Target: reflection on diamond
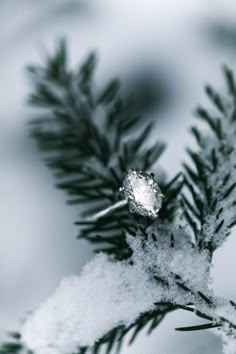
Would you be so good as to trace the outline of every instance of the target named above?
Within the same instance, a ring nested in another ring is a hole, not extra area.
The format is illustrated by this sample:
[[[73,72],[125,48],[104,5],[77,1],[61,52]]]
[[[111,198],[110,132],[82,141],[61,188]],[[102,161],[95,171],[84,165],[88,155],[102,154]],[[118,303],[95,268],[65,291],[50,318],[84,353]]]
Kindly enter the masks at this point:
[[[121,190],[122,190],[125,197],[128,201],[130,212],[134,212],[139,214],[143,216],[147,216],[151,218],[156,218],[161,207],[162,203],[163,195],[157,183],[150,174],[139,171],[129,170],[125,176]]]

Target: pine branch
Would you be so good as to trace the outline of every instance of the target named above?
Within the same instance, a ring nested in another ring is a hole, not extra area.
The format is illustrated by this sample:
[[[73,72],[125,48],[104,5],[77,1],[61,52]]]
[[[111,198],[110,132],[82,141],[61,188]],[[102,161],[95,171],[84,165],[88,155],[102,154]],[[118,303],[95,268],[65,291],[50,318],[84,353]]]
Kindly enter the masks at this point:
[[[124,341],[127,336],[131,334],[128,344],[131,345],[134,341],[140,332],[140,331],[145,329],[147,330],[147,334],[151,334],[154,329],[158,326],[163,319],[167,312],[174,310],[174,305],[170,304],[162,304],[153,311],[148,312],[141,315],[134,323],[129,326],[120,326],[109,331],[104,337],[100,338],[92,348],[88,347],[84,347],[80,348],[78,354],[96,354],[103,350],[104,350],[104,353],[108,354],[112,352],[116,353],[120,353],[121,348]]]
[[[132,97],[121,97],[119,80],[112,80],[99,91],[94,91],[94,73],[96,66],[96,53],[91,53],[79,69],[68,69],[68,55],[65,41],[61,40],[54,54],[49,56],[43,66],[37,65],[32,65],[27,68],[34,89],[29,98],[29,103],[40,110],[40,115],[30,122],[31,134],[44,154],[47,165],[52,169],[57,180],[56,186],[66,192],[69,204],[83,205],[83,216],[90,215],[112,204],[121,198],[117,192],[122,183],[124,174],[130,167],[143,171],[153,170],[158,160],[165,148],[165,144],[159,142],[147,147],[146,142],[155,122],[146,122],[146,117],[141,116],[136,103]],[[98,245],[98,250],[114,255],[119,259],[129,258],[131,252],[126,241],[125,232],[134,233],[140,223],[144,225],[148,221],[130,213],[127,208],[99,221],[91,223],[82,221],[76,222],[81,227],[79,237]],[[93,354],[97,353],[100,345],[107,344],[107,353],[109,353],[117,337],[120,348],[126,334],[133,329],[136,335],[132,337],[132,341],[142,328],[150,323],[149,332],[156,328],[166,313],[173,309],[170,305],[140,316],[135,323],[127,328],[123,326],[113,330],[98,342],[93,349]],[[167,197],[164,201],[164,207],[160,213],[160,219],[168,221],[173,219],[176,206],[176,199],[182,187],[182,183],[178,175],[168,182],[160,181],[160,186]],[[2,350],[4,354],[14,350],[16,354],[23,349],[19,336],[17,344],[10,342],[3,345]],[[81,348],[81,353],[85,353],[86,348]]]
[[[199,151],[195,152],[189,149],[187,151],[193,163],[194,168],[188,164],[184,164],[185,172],[184,180],[188,193],[183,194],[181,203],[186,220],[194,232],[196,242],[196,246],[199,251],[207,248],[211,257],[215,249],[220,246],[229,235],[231,226],[233,228],[236,219],[234,209],[236,204],[234,195],[234,191],[236,186],[235,179],[236,153],[235,136],[236,106],[235,108],[236,96],[236,84],[232,72],[226,68],[225,73],[230,99],[222,98],[214,89],[209,86],[206,87],[206,91],[216,110],[215,114],[209,114],[204,108],[199,108],[197,111],[198,116],[205,121],[208,125],[212,134],[206,136],[196,127],[192,127],[192,132],[196,139],[199,146]],[[211,322],[198,326],[191,326],[187,328],[180,328],[177,330],[195,330],[218,327],[230,337],[236,337],[236,327],[234,323],[226,317],[217,314],[217,304],[213,304],[209,296],[199,291],[193,291],[184,282],[180,281],[177,276],[177,279],[172,279],[182,292],[191,295],[195,309],[187,309],[193,312],[199,317],[206,319]],[[162,282],[166,286],[173,287],[173,283],[169,284],[170,275],[166,275],[169,278],[161,279],[158,275],[157,280]],[[204,307],[199,306],[199,301],[204,303]],[[173,311],[173,306],[168,309]],[[176,305],[177,309],[182,305]]]
[[[208,294],[190,287],[179,275],[173,273],[160,276],[160,269],[156,268],[156,273],[151,272],[151,276],[158,284],[162,284],[166,288],[173,289],[174,285],[179,290],[179,299],[186,299],[181,303],[179,304],[175,302],[165,302],[163,301],[155,303],[156,309],[153,311],[147,312],[139,316],[134,323],[129,326],[124,326],[124,325],[114,328],[96,342],[96,344],[92,347],[86,347],[80,348],[79,354],[87,353],[90,354],[96,354],[101,351],[105,350],[105,353],[111,353],[112,349],[115,353],[119,353],[121,348],[122,343],[126,336],[132,331],[132,335],[129,344],[132,344],[134,340],[138,335],[140,331],[149,325],[149,329],[147,333],[150,334],[159,324],[166,314],[175,310],[183,310],[191,312],[200,318],[208,321],[208,322],[200,325],[185,327],[179,327],[175,329],[178,331],[194,331],[215,328],[223,331],[236,338],[236,324],[231,319],[236,307],[235,303],[232,301],[227,302],[226,300],[214,297]],[[143,239],[143,248],[146,249],[145,241],[148,237],[148,233],[147,229],[140,228],[140,234],[137,236]],[[225,311],[226,317],[218,313],[221,306],[229,307],[229,310]],[[184,304],[185,300],[189,298],[189,304]],[[153,242],[158,244],[158,240],[154,238]]]
[[[23,344],[21,342],[21,337],[20,333],[16,332],[12,332],[8,333],[8,339],[5,343],[1,345],[0,350],[0,354],[33,354],[32,351],[29,350],[25,348]]]
[[[236,205],[234,193],[236,185],[235,180],[236,176],[235,171],[236,163],[235,159],[236,151],[235,134],[236,126],[235,122],[236,100],[235,80],[232,71],[225,67],[224,72],[225,79],[228,91],[227,98],[221,95],[209,85],[206,86],[206,92],[211,102],[214,109],[212,113],[200,106],[196,112],[198,117],[206,123],[210,131],[207,135],[196,127],[192,127],[192,132],[198,144],[199,150],[195,152],[190,149],[186,150],[192,161],[192,165],[184,164],[185,174],[185,184],[189,192],[183,196],[182,201],[186,218],[191,225],[194,232],[197,245],[201,249],[207,248],[211,254],[215,249],[221,245],[230,234],[230,229],[235,225],[236,215],[234,210]]]
[[[228,336],[236,338],[236,325],[230,314],[235,310],[235,303],[216,298],[209,290],[204,278],[197,282],[192,273],[190,279],[186,268],[171,269],[171,262],[179,250],[193,262],[205,262],[203,276],[208,275],[213,252],[226,240],[236,221],[235,209],[236,167],[235,123],[236,119],[236,85],[232,72],[226,68],[225,73],[229,98],[224,98],[210,86],[206,86],[206,92],[212,103],[215,110],[212,114],[200,106],[197,110],[198,117],[207,123],[210,133],[206,135],[196,127],[191,128],[198,145],[198,151],[186,150],[192,162],[184,165],[184,179],[185,191],[179,199],[183,184],[180,173],[169,182],[161,181],[161,188],[165,195],[164,202],[157,221],[151,223],[149,219],[130,213],[126,208],[95,222],[80,220],[77,224],[81,226],[80,235],[91,242],[99,245],[99,250],[112,254],[119,260],[129,259],[131,265],[135,258],[135,249],[131,237],[137,240],[138,258],[163,297],[155,305],[155,309],[140,314],[132,324],[115,327],[95,342],[93,347],[80,347],[79,354],[91,353],[96,354],[103,348],[109,353],[114,349],[119,350],[126,335],[132,331],[131,343],[143,328],[149,325],[149,331],[154,330],[168,312],[178,309],[194,312],[197,316],[210,322],[200,325],[177,329],[189,331],[218,327]],[[147,147],[145,143],[152,128],[152,123],[145,123],[138,114],[131,97],[124,99],[119,92],[119,81],[113,80],[100,92],[94,92],[93,74],[96,60],[94,54],[89,56],[79,70],[68,70],[66,45],[62,41],[55,55],[49,57],[45,67],[33,66],[28,69],[33,77],[34,91],[30,99],[30,103],[43,108],[43,115],[31,123],[32,134],[45,154],[47,163],[53,170],[58,181],[57,186],[67,192],[70,203],[79,204],[84,203],[84,215],[90,215],[120,200],[118,190],[127,169],[131,167],[144,171],[153,170],[157,161],[164,149],[164,145],[159,143]],[[176,206],[184,214],[187,224],[193,231],[194,241],[186,230],[179,225],[176,213]],[[226,306],[227,312],[220,313],[219,306]],[[158,262],[158,254],[160,258],[165,253],[166,259]],[[15,346],[15,353],[19,353],[22,347]],[[9,348],[10,342],[5,348],[5,354]]]
[[[31,132],[39,147],[43,151],[48,165],[54,172],[55,176],[58,180],[56,186],[66,192],[69,197],[68,202],[74,204],[83,205],[82,215],[87,216],[97,212],[118,201],[121,197],[118,192],[125,173],[130,167],[143,171],[153,170],[159,158],[164,151],[165,145],[159,141],[151,146],[146,146],[146,142],[153,126],[153,122],[145,122],[145,118],[140,115],[137,109],[135,101],[131,97],[123,98],[119,90],[119,80],[113,80],[107,84],[98,92],[94,90],[94,72],[96,65],[96,55],[92,52],[78,70],[68,69],[67,51],[65,42],[61,41],[55,53],[49,57],[44,66],[32,66],[28,67],[33,86],[33,92],[30,96],[30,104],[43,108],[41,117],[31,121]],[[129,213],[127,208],[116,213],[114,217],[109,217],[100,222],[89,223],[77,222],[80,226],[79,237],[98,245],[98,250],[114,254],[118,259],[127,258],[130,253],[122,230],[129,231],[134,230],[137,223],[137,218]],[[181,186],[177,178],[171,183],[160,183],[162,189],[167,195],[161,217],[171,220],[174,213],[176,196],[180,192]]]

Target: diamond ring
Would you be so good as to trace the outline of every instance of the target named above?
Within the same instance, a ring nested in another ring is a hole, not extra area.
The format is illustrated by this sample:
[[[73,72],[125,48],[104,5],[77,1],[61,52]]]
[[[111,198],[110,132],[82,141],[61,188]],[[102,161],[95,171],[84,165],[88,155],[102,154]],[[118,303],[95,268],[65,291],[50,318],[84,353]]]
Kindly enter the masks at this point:
[[[90,218],[90,220],[95,221],[126,205],[128,204],[129,210],[132,213],[134,213],[154,219],[157,218],[160,209],[162,205],[163,195],[160,188],[154,178],[154,174],[152,173],[150,174],[132,169],[128,170],[126,175],[124,178],[122,186],[119,190],[123,194],[124,198],[123,200],[117,202],[113,205],[97,213]]]

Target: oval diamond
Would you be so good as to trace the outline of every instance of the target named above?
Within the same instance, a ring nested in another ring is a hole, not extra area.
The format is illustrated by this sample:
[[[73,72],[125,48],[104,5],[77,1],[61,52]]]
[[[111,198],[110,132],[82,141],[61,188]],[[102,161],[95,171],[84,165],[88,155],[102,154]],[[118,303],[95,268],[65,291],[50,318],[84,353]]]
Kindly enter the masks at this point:
[[[156,218],[161,207],[162,203],[163,195],[157,183],[153,177],[154,175],[139,171],[129,170],[123,181],[123,184],[121,190],[128,202],[130,212],[134,212],[143,216],[147,216],[153,219]]]

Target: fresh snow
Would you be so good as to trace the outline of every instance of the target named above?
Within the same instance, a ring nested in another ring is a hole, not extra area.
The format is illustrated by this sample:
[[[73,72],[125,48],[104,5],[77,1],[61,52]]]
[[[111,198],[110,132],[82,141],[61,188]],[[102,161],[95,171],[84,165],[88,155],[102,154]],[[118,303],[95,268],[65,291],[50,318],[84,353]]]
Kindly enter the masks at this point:
[[[71,354],[80,346],[90,346],[110,330],[122,324],[127,325],[132,324],[141,313],[155,309],[154,302],[167,301],[175,303],[186,304],[191,301],[191,296],[183,292],[173,281],[173,271],[181,277],[192,288],[203,289],[207,290],[209,274],[209,263],[206,253],[196,253],[193,248],[184,229],[170,229],[163,225],[156,228],[155,233],[160,235],[158,242],[152,239],[153,227],[149,230],[147,239],[143,248],[142,236],[137,233],[136,237],[128,235],[127,240],[133,251],[131,259],[122,262],[118,262],[104,254],[99,254],[85,266],[80,276],[72,276],[64,279],[58,288],[27,320],[22,330],[22,338],[25,344],[36,354]],[[170,231],[176,239],[174,248],[170,248]],[[155,274],[169,282],[169,287],[162,282],[153,278]]]

